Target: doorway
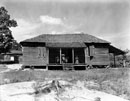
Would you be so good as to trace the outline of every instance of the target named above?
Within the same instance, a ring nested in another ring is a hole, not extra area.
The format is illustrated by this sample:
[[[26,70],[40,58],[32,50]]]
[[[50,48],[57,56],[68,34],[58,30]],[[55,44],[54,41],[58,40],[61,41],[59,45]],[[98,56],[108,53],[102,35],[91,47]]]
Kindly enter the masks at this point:
[[[60,64],[60,49],[56,48],[50,48],[49,51],[49,63],[55,64],[53,63]]]
[[[61,56],[62,60],[64,57],[66,59],[65,63],[73,63],[72,54],[72,49],[70,48],[64,48],[62,49],[61,50]],[[64,62],[63,60],[62,64]]]

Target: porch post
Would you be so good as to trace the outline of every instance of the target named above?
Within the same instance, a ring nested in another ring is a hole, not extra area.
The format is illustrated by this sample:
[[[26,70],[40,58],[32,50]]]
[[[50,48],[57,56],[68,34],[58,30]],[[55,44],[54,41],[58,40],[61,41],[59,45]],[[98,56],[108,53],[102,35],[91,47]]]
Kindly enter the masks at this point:
[[[46,70],[48,70],[49,58],[49,48],[46,48]],[[44,54],[45,54],[45,53],[44,52]]]
[[[46,48],[46,53],[43,54],[46,54],[46,64],[49,64],[49,48]]]
[[[85,60],[85,64],[88,64],[88,59],[87,61],[88,55],[88,48],[86,47],[84,48]]]
[[[72,63],[74,64],[75,63],[74,58],[74,48],[72,48]]]
[[[60,65],[61,63],[61,47],[60,49]]]
[[[88,55],[88,47],[85,47],[84,50],[85,59],[86,71],[87,69],[89,64]]]
[[[115,54],[113,54],[114,56],[114,67],[116,67],[116,61]]]

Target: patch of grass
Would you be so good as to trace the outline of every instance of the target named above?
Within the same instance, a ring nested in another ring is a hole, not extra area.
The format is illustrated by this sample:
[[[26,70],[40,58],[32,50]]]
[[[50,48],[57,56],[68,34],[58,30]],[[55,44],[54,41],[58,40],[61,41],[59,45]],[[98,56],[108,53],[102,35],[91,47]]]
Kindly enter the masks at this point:
[[[1,79],[7,78],[11,80],[14,80],[14,78],[17,82],[17,80],[21,82],[23,81],[38,80],[45,80],[46,78],[51,79],[59,78],[64,79],[71,79],[82,80],[86,80],[88,81],[93,80],[99,83],[103,83],[101,82],[108,80],[112,80],[125,79],[129,76],[128,74],[130,70],[125,68],[123,69],[92,69],[85,71],[46,71],[36,70],[20,71],[22,70],[18,71],[12,71],[0,74]]]
[[[35,80],[38,81],[44,81],[46,79],[56,79],[56,78],[69,80],[70,82],[74,82],[78,80],[83,81],[92,81],[99,85],[100,86],[93,86],[93,88],[90,84],[89,88],[92,89],[94,89],[106,92],[112,94],[114,94],[120,96],[127,96],[124,98],[129,97],[126,99],[130,99],[130,69],[128,68],[112,68],[108,69],[91,69],[84,71],[47,71],[35,70],[21,71],[23,70],[16,71],[12,71],[5,73],[0,74],[0,84],[3,84],[4,78],[9,79],[11,83],[27,81]]]

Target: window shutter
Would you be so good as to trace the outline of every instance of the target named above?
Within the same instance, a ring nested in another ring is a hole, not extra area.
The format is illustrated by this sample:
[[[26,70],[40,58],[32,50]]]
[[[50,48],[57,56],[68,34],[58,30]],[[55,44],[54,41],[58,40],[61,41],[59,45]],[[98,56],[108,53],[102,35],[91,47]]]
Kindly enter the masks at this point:
[[[89,45],[90,56],[94,56],[94,52],[95,54],[94,49],[94,45],[90,46]]]

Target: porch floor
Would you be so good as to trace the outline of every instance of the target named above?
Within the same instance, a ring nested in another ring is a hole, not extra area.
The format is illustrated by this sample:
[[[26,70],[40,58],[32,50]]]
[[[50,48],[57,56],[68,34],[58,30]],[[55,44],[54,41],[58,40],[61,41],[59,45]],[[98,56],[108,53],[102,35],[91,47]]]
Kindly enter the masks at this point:
[[[50,70],[54,69],[53,68],[57,70],[57,69],[60,70],[85,70],[87,66],[86,64],[74,64],[70,63],[66,63],[64,64],[48,64],[47,67],[48,65],[48,70],[52,69]]]

